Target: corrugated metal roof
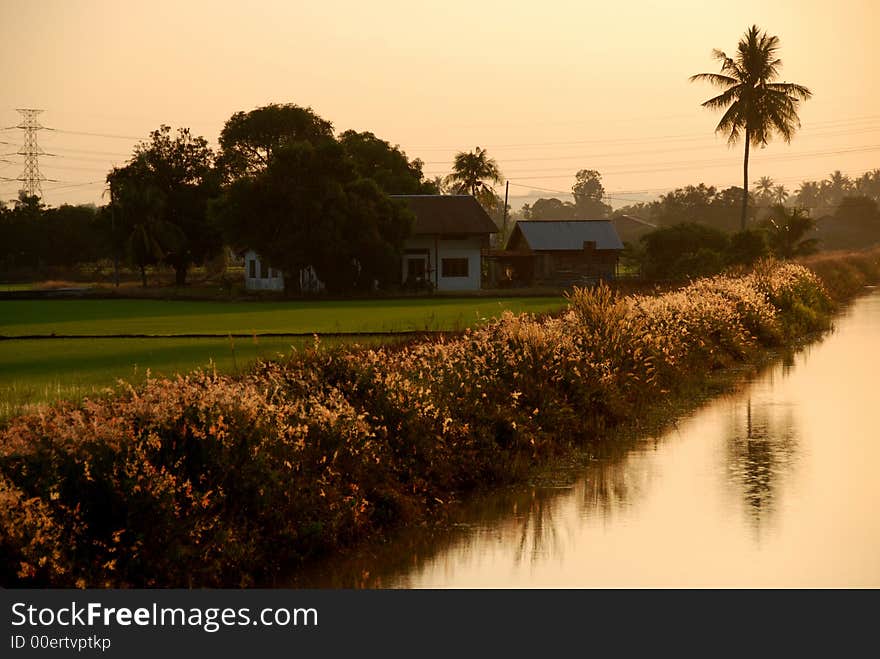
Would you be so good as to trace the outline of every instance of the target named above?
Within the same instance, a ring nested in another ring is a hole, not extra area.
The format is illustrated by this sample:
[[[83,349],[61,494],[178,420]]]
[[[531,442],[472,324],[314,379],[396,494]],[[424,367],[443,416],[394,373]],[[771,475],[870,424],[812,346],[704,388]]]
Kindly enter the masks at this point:
[[[595,242],[597,250],[623,250],[623,245],[615,229],[609,220],[578,220],[556,221],[530,220],[528,221],[518,221],[516,225],[531,249],[535,251],[553,251],[582,250],[585,242]]]
[[[475,198],[469,195],[390,195],[391,198],[405,201],[408,207],[416,217],[412,231],[412,235],[475,234],[497,233],[497,227]]]

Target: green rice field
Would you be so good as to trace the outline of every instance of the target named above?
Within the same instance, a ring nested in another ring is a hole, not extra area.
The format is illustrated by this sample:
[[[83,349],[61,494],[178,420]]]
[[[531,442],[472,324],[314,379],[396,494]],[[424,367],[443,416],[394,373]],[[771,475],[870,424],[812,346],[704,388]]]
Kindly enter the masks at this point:
[[[560,308],[564,300],[558,297],[520,298],[428,298],[373,300],[267,302],[224,302],[137,300],[0,300],[0,336],[149,334],[154,335],[204,334],[226,336],[231,333],[340,333],[451,330],[463,329],[504,311],[540,313]]]
[[[213,368],[226,373],[243,372],[258,358],[273,359],[314,344],[312,333],[402,332],[406,331],[459,330],[505,311],[540,313],[558,309],[565,303],[562,298],[477,299],[473,298],[261,303],[175,302],[148,300],[0,300],[0,335],[8,337],[67,335],[96,335],[108,338],[48,338],[0,340],[0,420],[27,410],[35,405],[58,400],[78,400],[111,391],[122,381],[137,384],[150,374],[168,376],[201,368]],[[394,337],[352,337],[322,337],[321,346],[355,342],[372,344],[391,341]],[[161,334],[162,338],[113,338],[114,334]],[[259,333],[305,333],[309,336],[268,337]],[[205,338],[180,338],[174,334],[214,334]],[[249,334],[245,337],[230,338],[228,334]]]

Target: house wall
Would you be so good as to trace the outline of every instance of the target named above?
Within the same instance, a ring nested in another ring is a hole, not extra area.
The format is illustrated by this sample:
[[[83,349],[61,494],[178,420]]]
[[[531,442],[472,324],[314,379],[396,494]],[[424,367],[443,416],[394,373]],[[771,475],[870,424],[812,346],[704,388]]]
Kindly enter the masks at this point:
[[[611,279],[615,277],[619,254],[617,250],[575,250],[569,251],[535,252],[534,281],[539,284],[549,284],[568,285],[582,279],[600,277],[604,279]]]
[[[264,266],[256,252],[252,250],[247,250],[244,255],[244,264],[245,286],[246,290],[269,290],[284,291],[284,281],[283,274],[278,270],[274,268],[269,268],[267,272],[273,276],[267,277],[263,277]],[[252,272],[255,276],[251,276]]]
[[[428,277],[432,283],[436,283],[437,290],[453,291],[458,290],[479,290],[481,286],[481,249],[486,241],[483,236],[465,236],[460,239],[437,238],[435,243],[435,236],[415,236],[406,240],[403,250],[428,250]],[[467,259],[467,276],[442,277],[442,267],[439,273],[434,271],[440,263],[441,267],[443,259],[463,259]],[[406,281],[407,269],[407,255],[404,254],[401,273],[402,281]]]

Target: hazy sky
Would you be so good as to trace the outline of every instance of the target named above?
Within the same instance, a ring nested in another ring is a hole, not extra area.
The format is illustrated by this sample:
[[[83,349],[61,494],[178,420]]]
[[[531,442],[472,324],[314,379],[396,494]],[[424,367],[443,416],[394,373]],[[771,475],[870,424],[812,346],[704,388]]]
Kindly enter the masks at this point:
[[[512,197],[534,190],[569,191],[576,169],[599,169],[614,205],[699,181],[720,186],[741,184],[742,151],[712,134],[720,115],[698,107],[715,92],[708,85],[688,83],[689,74],[717,70],[711,48],[731,51],[752,22],[781,38],[782,78],[809,86],[815,96],[801,108],[802,128],[790,146],[778,140],[752,158],[751,181],[765,174],[794,189],[803,178],[818,179],[837,168],[853,176],[880,166],[880,87],[875,66],[880,58],[880,2],[869,0],[745,0],[729,3],[676,0],[592,2],[586,1],[337,1],[169,2],[0,0],[0,77],[3,81],[0,128],[19,123],[18,107],[42,108],[41,123],[58,131],[39,131],[39,145],[56,157],[41,157],[46,203],[100,202],[108,168],[126,161],[134,144],[162,123],[186,127],[214,142],[230,114],[276,101],[309,106],[341,130],[369,130],[425,161],[428,175],[448,173],[453,153],[479,145],[488,149],[510,181]],[[23,140],[20,130],[0,131],[0,154],[15,152]],[[0,177],[16,178],[22,172],[22,156],[3,155]],[[15,198],[19,182],[2,181],[0,199]]]

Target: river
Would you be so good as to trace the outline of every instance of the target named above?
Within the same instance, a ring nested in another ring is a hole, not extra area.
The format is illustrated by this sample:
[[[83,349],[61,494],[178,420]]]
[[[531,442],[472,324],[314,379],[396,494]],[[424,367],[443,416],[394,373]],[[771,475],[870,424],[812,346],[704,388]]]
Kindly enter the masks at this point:
[[[836,320],[834,332],[757,372],[732,392],[710,399],[654,435],[594,448],[593,456],[574,471],[565,470],[542,486],[522,486],[488,495],[463,507],[448,528],[406,531],[389,543],[319,565],[295,578],[295,585],[315,587],[466,588],[609,587],[880,587],[880,290],[856,299]]]

